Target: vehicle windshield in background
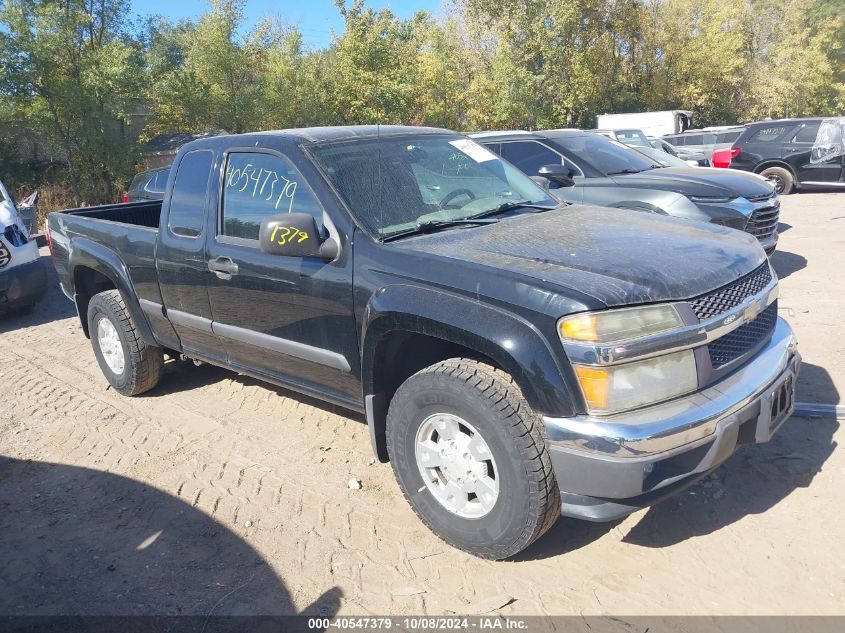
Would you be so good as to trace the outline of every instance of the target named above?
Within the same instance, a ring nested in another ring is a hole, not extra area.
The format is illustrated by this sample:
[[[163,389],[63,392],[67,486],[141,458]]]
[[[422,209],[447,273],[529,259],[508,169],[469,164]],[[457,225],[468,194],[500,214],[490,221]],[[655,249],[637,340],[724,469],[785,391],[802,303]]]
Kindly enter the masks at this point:
[[[354,215],[373,234],[383,238],[411,230],[421,225],[473,218],[514,204],[537,205],[553,207],[559,204],[540,187],[517,169],[474,141],[458,135],[428,134],[424,135],[338,142],[317,146],[311,152]]]
[[[597,134],[586,134],[582,136],[563,136],[555,137],[555,142],[563,148],[575,155],[578,159],[588,163],[597,170],[605,175],[612,175],[638,172],[661,167],[659,163],[635,151],[623,144]]]
[[[635,129],[629,130],[616,130],[615,133],[617,140],[627,145],[641,147],[648,147],[649,145],[648,139],[645,137],[641,130]]]

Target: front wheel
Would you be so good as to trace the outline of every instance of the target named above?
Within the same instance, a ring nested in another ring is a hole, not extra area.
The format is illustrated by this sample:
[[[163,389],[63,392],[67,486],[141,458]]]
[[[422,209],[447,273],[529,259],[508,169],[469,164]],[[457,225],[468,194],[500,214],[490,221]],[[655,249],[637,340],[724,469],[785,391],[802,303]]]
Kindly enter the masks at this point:
[[[433,532],[451,545],[482,558],[501,559],[510,557],[527,547],[549,529],[560,514],[560,493],[553,473],[541,416],[532,410],[511,377],[488,365],[469,359],[450,359],[431,366],[412,376],[401,385],[390,403],[387,430],[387,448],[397,480],[414,511]]]
[[[163,352],[161,348],[147,345],[142,338],[131,315],[128,310],[118,290],[109,290],[98,294],[91,298],[88,308],[88,329],[94,352],[101,370],[111,385],[120,393],[127,396],[133,396],[147,391],[158,385],[163,369]]]

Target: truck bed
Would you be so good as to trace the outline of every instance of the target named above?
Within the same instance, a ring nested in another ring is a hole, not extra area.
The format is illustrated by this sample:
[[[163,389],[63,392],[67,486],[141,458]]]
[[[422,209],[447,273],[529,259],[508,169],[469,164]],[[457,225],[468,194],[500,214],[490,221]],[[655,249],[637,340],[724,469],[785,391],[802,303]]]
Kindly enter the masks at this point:
[[[132,203],[113,204],[64,210],[60,213],[98,220],[128,224],[156,229],[158,228],[162,205],[162,200],[146,200]]]

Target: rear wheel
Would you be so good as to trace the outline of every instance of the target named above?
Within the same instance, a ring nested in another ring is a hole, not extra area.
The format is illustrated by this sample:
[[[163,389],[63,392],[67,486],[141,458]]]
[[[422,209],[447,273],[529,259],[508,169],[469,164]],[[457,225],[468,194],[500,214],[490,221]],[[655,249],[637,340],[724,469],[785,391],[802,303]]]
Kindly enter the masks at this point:
[[[794,179],[792,173],[787,169],[780,167],[769,167],[760,172],[760,175],[772,181],[778,194],[787,195],[792,193],[795,187]]]
[[[541,416],[532,410],[510,376],[488,365],[468,359],[451,359],[431,366],[417,373],[402,384],[391,401],[388,414],[387,447],[397,480],[414,511],[433,532],[453,546],[483,558],[503,559],[514,555],[528,546],[549,529],[560,514],[560,493],[553,473]]]
[[[111,385],[121,394],[129,396],[137,395],[153,388],[158,384],[163,370],[163,352],[161,348],[147,345],[139,334],[135,323],[118,290],[109,290],[96,295],[90,300],[88,308],[88,329],[94,352],[101,370]]]

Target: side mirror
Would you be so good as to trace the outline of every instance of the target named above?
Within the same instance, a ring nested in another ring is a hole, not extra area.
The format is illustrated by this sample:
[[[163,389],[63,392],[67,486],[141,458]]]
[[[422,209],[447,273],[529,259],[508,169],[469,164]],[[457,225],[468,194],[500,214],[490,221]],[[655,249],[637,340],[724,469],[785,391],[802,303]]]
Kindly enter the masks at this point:
[[[543,188],[544,190],[548,192],[550,187],[550,182],[547,178],[540,176],[528,176],[531,180]]]
[[[575,185],[573,178],[573,170],[569,167],[559,164],[549,164],[541,167],[538,172],[538,176],[542,177],[562,187],[571,187]]]
[[[262,252],[274,255],[297,257],[319,257],[329,260],[334,259],[338,253],[338,244],[332,239],[322,240],[314,217],[310,214],[304,213],[291,213],[271,216],[264,219],[261,223],[259,233],[259,245]]]

